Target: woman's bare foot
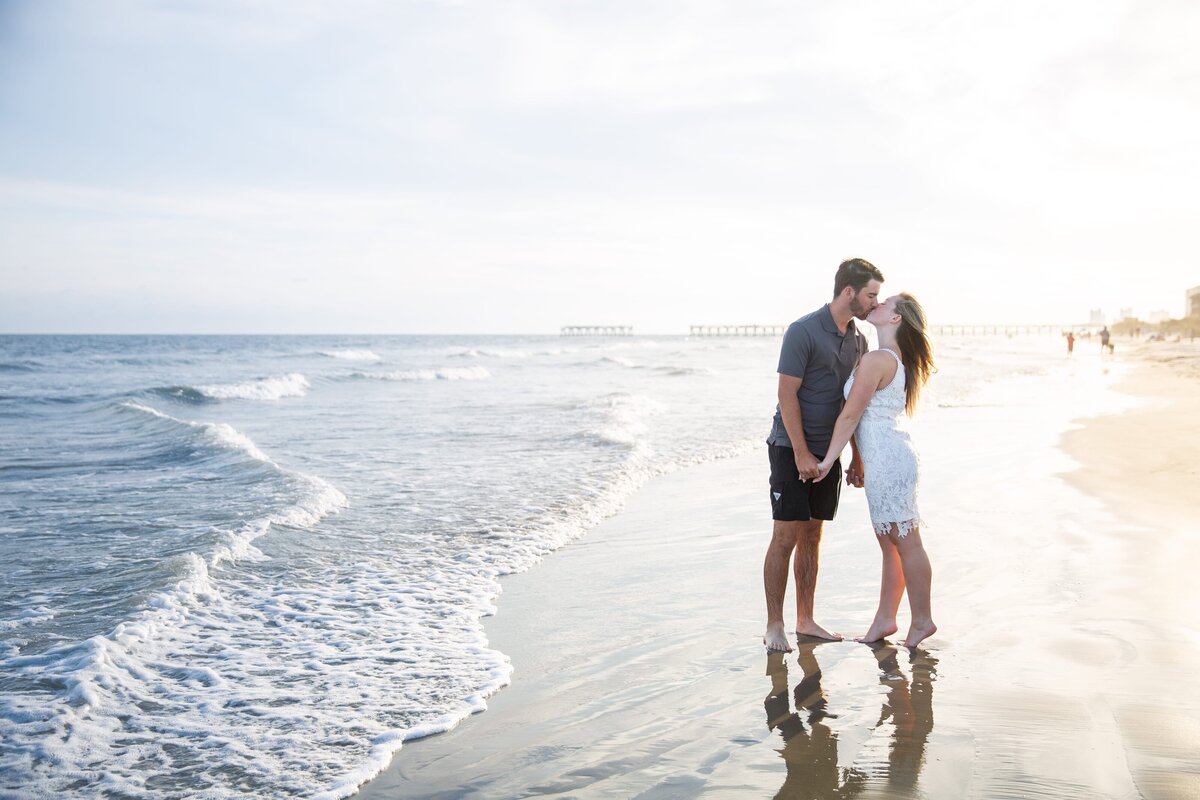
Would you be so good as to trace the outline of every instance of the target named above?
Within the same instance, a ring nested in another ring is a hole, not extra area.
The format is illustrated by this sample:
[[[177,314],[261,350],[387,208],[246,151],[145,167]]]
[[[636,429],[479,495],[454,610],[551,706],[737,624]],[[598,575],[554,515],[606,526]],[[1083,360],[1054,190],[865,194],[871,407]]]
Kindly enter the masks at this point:
[[[855,641],[861,643],[867,643],[880,641],[893,634],[898,630],[895,620],[880,620],[876,619],[867,632],[862,637],[856,637]]]
[[[798,624],[795,632],[797,636],[801,637],[808,636],[833,641],[843,641],[843,636],[838,633],[828,631],[814,622],[812,622],[802,625]]]
[[[788,640],[782,621],[769,623],[763,638],[763,642],[769,652],[791,652],[793,649]]]
[[[911,648],[916,646],[921,642],[936,632],[938,627],[931,620],[920,625],[914,622],[911,626],[905,639],[904,645]]]

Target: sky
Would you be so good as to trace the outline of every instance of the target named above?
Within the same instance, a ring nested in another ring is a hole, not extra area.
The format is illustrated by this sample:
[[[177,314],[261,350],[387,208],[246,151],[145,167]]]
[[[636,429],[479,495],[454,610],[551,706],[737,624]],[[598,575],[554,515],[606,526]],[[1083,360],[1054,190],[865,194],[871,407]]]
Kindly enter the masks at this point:
[[[1183,314],[1185,289],[1200,284],[1194,229],[1200,213],[1200,3],[1179,1],[845,3],[581,0],[341,0],[0,0],[0,332],[181,333],[556,333],[563,325],[632,325],[637,333],[685,333],[690,324],[784,324],[830,299],[834,268],[844,257],[867,257],[885,274],[884,292],[914,292],[934,323],[1084,323],[1089,311]]]

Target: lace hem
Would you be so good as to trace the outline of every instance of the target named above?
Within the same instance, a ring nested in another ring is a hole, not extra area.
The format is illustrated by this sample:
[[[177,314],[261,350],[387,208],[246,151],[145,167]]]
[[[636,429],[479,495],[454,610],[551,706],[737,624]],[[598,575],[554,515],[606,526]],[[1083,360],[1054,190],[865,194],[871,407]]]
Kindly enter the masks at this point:
[[[914,518],[903,521],[899,521],[877,522],[873,523],[874,531],[877,536],[887,536],[891,531],[894,524],[897,528],[897,534],[898,538],[904,538],[912,531],[923,527],[923,521],[919,518]]]

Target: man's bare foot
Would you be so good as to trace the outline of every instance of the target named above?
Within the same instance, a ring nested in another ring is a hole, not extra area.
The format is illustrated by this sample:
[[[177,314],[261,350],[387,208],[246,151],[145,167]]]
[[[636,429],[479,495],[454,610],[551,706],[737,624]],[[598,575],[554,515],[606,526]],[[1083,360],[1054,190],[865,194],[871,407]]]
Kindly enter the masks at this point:
[[[813,637],[826,640],[835,641],[842,641],[843,637],[841,634],[828,631],[814,622],[803,625],[798,625],[795,632],[798,637]]]
[[[913,623],[910,628],[903,644],[907,647],[914,647],[937,631],[936,625],[931,620],[927,623],[920,625]]]
[[[856,637],[855,641],[861,643],[867,643],[880,641],[893,634],[898,630],[895,620],[885,621],[875,620],[867,633],[860,637]]]
[[[764,644],[769,652],[791,652],[793,649],[789,642],[782,622],[772,622],[768,624],[763,640]]]

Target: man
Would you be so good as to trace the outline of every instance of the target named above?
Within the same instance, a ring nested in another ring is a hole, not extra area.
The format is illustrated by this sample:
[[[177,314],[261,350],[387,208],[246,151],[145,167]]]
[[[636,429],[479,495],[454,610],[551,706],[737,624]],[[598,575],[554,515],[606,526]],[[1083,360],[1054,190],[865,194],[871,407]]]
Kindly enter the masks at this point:
[[[834,466],[833,480],[813,481],[821,474],[817,464],[826,454],[836,419],[844,403],[843,386],[867,348],[867,341],[850,320],[864,319],[878,304],[883,274],[865,259],[849,259],[837,267],[833,301],[793,323],[784,336],[779,363],[778,404],[768,442],[771,467],[770,488],[774,523],[773,536],[764,561],[764,584],[767,608],[767,628],[763,640],[769,650],[791,652],[783,620],[783,607],[789,562],[795,552],[794,572],[797,591],[797,635],[839,640],[843,637],[818,625],[812,617],[823,521],[834,519],[840,492],[840,462]],[[863,486],[862,463],[852,442],[853,457],[846,473],[848,485]]]

